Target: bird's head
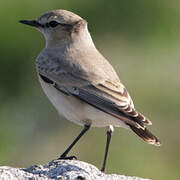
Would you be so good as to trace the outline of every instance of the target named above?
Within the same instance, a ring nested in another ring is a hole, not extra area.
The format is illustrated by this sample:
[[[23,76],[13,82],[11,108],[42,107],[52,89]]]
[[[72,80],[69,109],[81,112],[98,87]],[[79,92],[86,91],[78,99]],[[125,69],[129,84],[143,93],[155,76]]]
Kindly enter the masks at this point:
[[[87,36],[88,32],[87,27],[87,22],[79,16],[69,11],[65,10],[55,10],[48,12],[43,15],[35,20],[21,20],[20,22],[24,24],[32,26],[36,28],[41,32],[42,32],[46,40],[47,44],[49,43],[53,43],[55,44],[61,42],[65,42],[73,39],[77,39],[82,36]]]

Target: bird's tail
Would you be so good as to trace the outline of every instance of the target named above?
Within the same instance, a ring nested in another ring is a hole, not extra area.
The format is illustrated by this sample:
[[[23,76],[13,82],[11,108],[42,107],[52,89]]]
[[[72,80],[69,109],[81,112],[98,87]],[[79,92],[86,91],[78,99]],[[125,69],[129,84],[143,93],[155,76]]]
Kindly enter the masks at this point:
[[[143,129],[141,128],[137,128],[131,125],[129,125],[132,130],[140,137],[149,144],[152,144],[156,146],[160,146],[161,144],[157,137],[152,134],[147,128]]]

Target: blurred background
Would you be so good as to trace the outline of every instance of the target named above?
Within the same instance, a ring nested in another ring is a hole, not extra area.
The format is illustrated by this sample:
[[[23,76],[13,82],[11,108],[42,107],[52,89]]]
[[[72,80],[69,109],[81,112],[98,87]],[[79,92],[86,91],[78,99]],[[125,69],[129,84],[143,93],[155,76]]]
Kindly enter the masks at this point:
[[[78,0],[74,1],[66,0],[37,0],[33,0],[29,1],[25,0],[8,0],[1,2],[0,11],[0,83],[0,166],[5,165],[17,167],[27,167],[33,164],[44,164],[58,157],[66,148],[80,131],[82,127],[75,125],[59,116],[44,94],[37,79],[35,67],[35,59],[44,46],[45,41],[42,35],[34,29],[18,23],[19,19],[33,19],[52,9],[66,9],[77,13],[88,21],[89,30],[97,47],[100,51],[111,63],[115,68],[131,95],[138,110],[139,110],[152,120],[153,124],[150,128],[161,140],[163,145],[159,148],[147,144],[131,132],[122,128],[116,128],[112,140],[108,160],[107,173],[115,173],[161,180],[170,179],[180,179],[180,109],[180,21],[180,1],[176,0],[169,1],[165,0],[153,0],[149,1],[133,0],[113,0],[109,1],[105,0]],[[93,164],[100,168],[102,164],[106,139],[105,132],[105,128],[92,128],[80,141],[71,152],[70,155],[77,155],[79,159]]]

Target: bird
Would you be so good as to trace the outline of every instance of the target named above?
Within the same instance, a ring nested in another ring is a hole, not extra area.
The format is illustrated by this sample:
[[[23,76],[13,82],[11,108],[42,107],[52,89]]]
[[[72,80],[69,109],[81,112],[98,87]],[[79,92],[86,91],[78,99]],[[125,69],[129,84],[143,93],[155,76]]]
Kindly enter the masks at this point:
[[[58,159],[70,159],[77,158],[74,156],[68,156],[68,154],[81,137],[92,127],[106,127],[106,143],[104,159],[101,171],[105,172],[107,159],[111,137],[115,127],[122,127],[131,130],[147,143],[157,146],[160,146],[161,144],[157,137],[150,132],[146,127],[148,125],[152,125],[151,121],[142,114],[136,110],[132,100],[127,90],[119,78],[113,67],[109,62],[97,49],[92,39],[88,29],[88,22],[75,13],[61,9],[47,12],[34,20],[20,20],[20,23],[34,27],[40,31],[44,35],[46,42],[45,48],[41,51],[36,60],[37,75],[43,90],[58,112],[68,120],[83,127],[80,133],[70,145]]]

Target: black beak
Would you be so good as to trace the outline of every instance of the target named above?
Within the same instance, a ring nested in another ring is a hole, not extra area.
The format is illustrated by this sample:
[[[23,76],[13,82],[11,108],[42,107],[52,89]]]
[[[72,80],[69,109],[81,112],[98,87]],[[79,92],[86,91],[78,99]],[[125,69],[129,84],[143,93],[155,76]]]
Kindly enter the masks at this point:
[[[20,20],[19,22],[23,24],[24,24],[35,27],[42,27],[42,25],[35,20]]]

